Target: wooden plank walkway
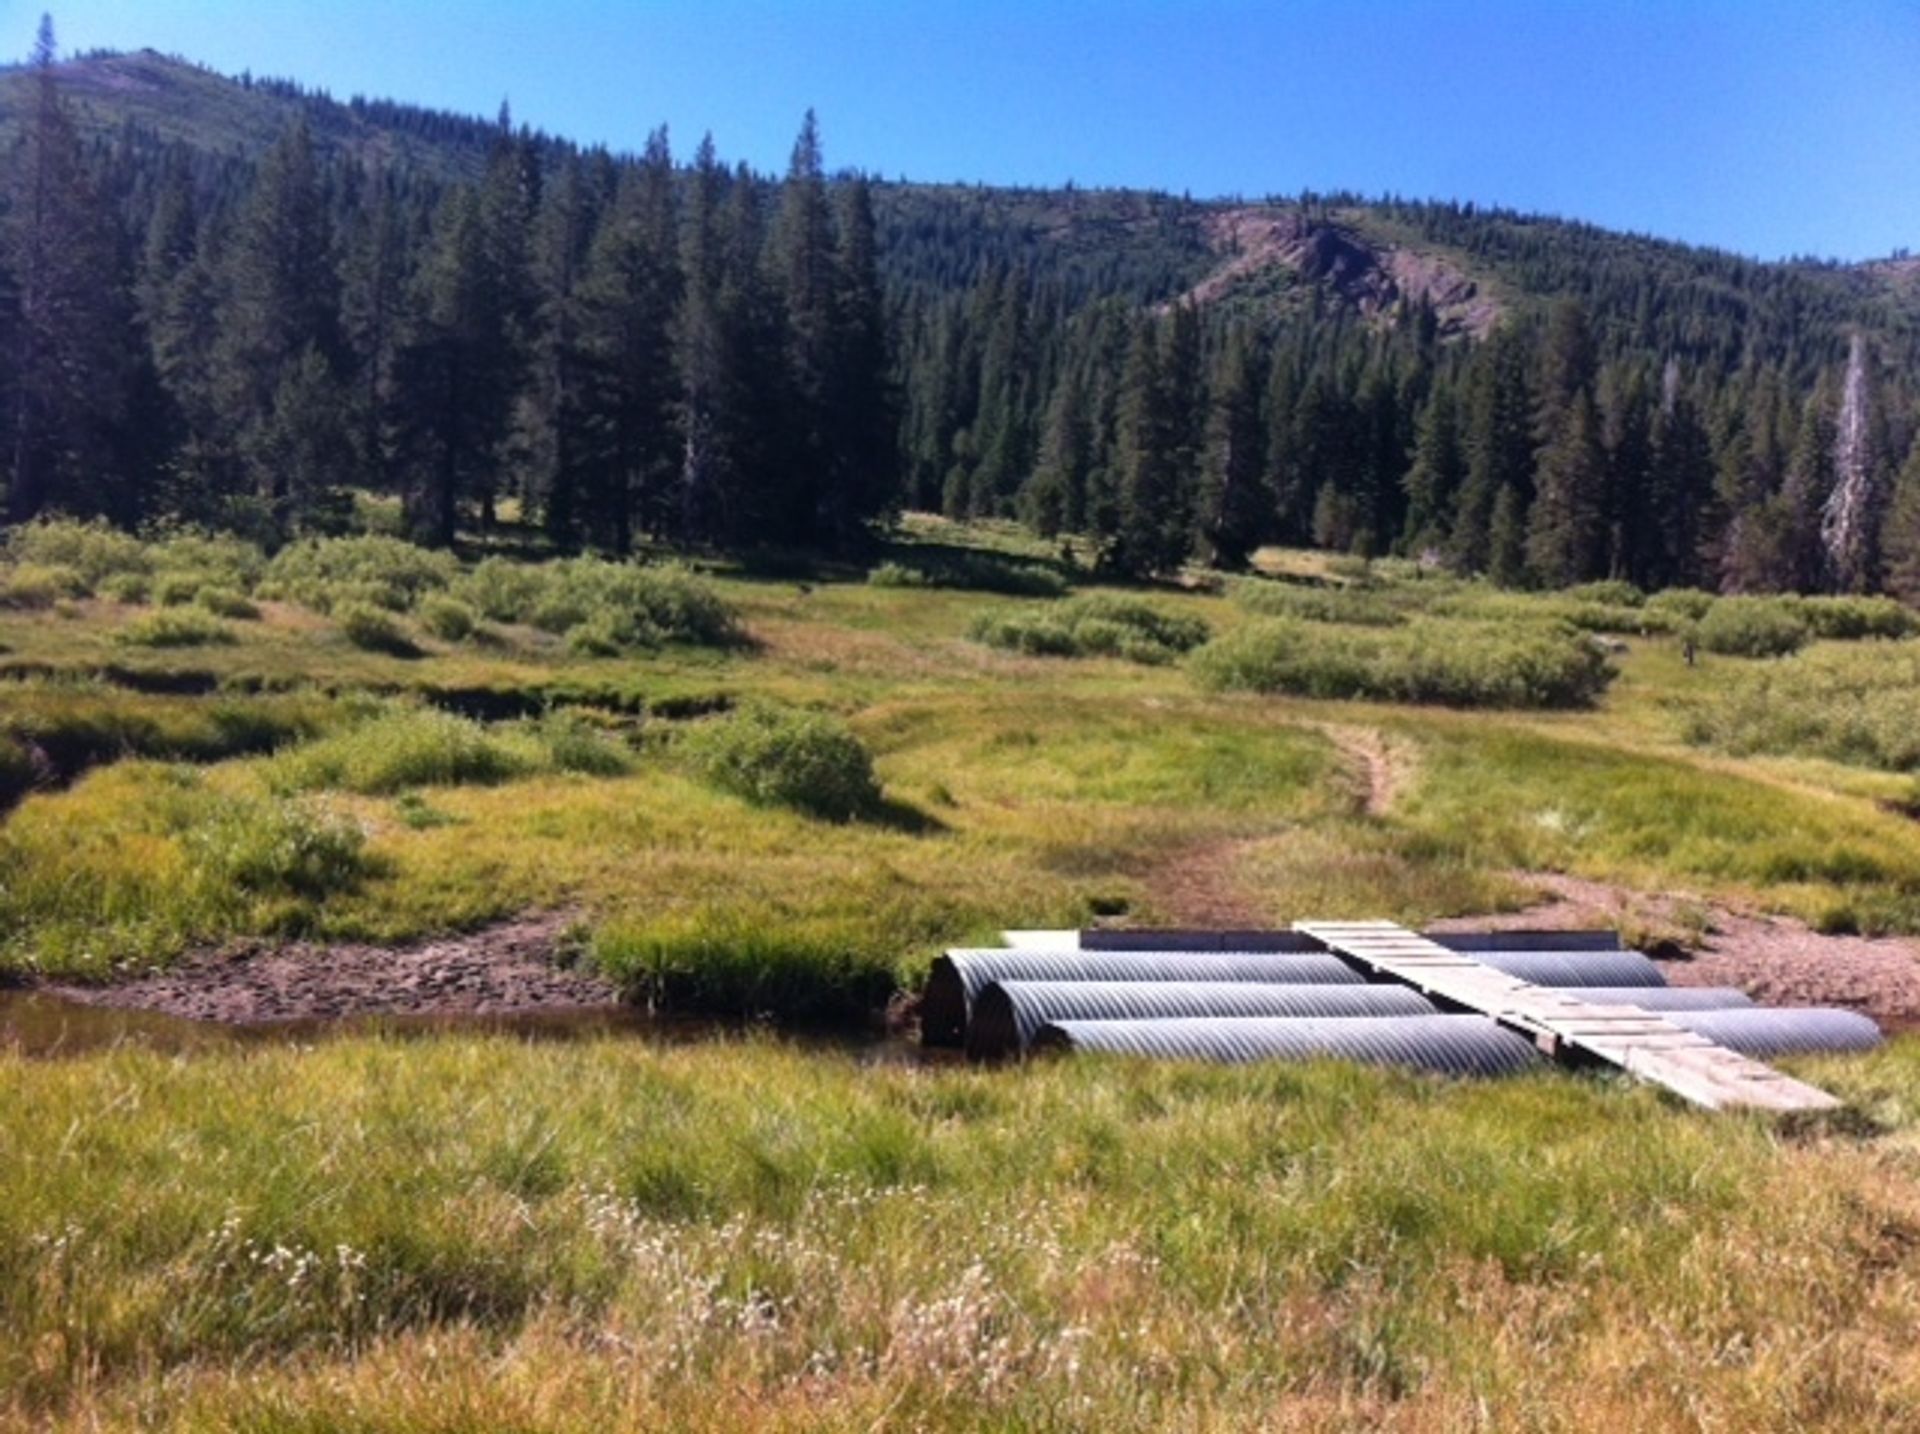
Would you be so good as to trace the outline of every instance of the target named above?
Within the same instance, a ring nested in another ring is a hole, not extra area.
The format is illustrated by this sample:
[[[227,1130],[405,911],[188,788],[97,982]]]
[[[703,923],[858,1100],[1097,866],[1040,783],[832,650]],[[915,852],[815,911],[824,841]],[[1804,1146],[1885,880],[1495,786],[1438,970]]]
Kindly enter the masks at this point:
[[[1561,1060],[1583,1057],[1611,1064],[1708,1109],[1743,1107],[1782,1112],[1828,1110],[1840,1105],[1834,1097],[1638,1007],[1590,1004],[1575,988],[1544,988],[1515,978],[1390,922],[1305,922],[1293,926],[1367,971],[1405,983],[1444,1004],[1490,1016],[1502,1024],[1532,1038],[1544,1053]]]

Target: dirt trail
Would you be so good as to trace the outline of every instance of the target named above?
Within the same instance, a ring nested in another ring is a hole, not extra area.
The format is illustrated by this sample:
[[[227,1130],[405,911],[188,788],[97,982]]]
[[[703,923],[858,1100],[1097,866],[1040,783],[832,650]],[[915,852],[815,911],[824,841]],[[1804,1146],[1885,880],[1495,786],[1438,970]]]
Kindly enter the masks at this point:
[[[1363,812],[1369,816],[1384,816],[1411,786],[1415,773],[1413,753],[1409,747],[1392,741],[1378,728],[1326,722],[1310,724],[1329,738],[1340,753],[1353,763],[1364,779]]]
[[[1557,874],[1515,871],[1513,879],[1548,892],[1548,899],[1521,911],[1495,916],[1472,916],[1434,923],[1435,929],[1618,929],[1662,960],[1664,974],[1675,985],[1739,987],[1763,1003],[1784,1005],[1835,1005],[1860,1010],[1897,1029],[1920,1026],[1920,942],[1907,938],[1830,935],[1816,932],[1802,922],[1679,893],[1650,894],[1615,885]]]
[[[618,988],[600,975],[556,964],[563,933],[574,918],[570,913],[541,913],[462,935],[401,947],[299,944],[249,947],[199,954],[164,972],[104,986],[47,985],[44,989],[78,1002],[236,1024],[373,1015],[430,1014],[515,1015],[619,1006]]]
[[[1183,927],[1258,928],[1270,924],[1271,915],[1258,907],[1235,875],[1240,853],[1271,838],[1255,837],[1209,842],[1184,849],[1154,868],[1147,879],[1156,907],[1170,924]]]

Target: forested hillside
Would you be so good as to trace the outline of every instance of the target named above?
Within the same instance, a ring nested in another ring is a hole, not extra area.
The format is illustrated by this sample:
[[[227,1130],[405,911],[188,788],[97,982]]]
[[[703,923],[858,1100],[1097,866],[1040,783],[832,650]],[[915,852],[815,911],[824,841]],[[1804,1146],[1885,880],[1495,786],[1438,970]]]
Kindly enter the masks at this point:
[[[1643,585],[1920,591],[1920,465],[1913,461],[1920,312],[1907,265],[1775,264],[1510,212],[1342,195],[1200,201],[1165,194],[884,183],[828,168],[810,115],[780,180],[728,165],[708,141],[677,155],[660,130],[638,156],[612,155],[514,126],[359,99],[344,104],[284,82],[227,79],[149,52],[57,62],[48,35],[35,64],[0,75],[6,218],[0,237],[0,426],[9,522],[61,510],[137,526],[176,521],[240,529],[269,543],[350,523],[354,492],[395,494],[414,537],[442,546],[496,522],[505,504],[559,547],[627,551],[639,539],[695,548],[856,547],[873,521],[904,506],[1019,517],[1043,533],[1087,533],[1114,572],[1164,574],[1195,555],[1231,568],[1269,540],[1426,557],[1510,583],[1554,585],[1616,575]]]

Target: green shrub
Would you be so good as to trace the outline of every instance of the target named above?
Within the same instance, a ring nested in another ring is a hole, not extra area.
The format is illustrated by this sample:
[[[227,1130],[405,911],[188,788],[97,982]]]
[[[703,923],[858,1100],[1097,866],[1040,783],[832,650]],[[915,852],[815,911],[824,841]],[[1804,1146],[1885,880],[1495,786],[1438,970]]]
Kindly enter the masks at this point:
[[[388,536],[363,536],[303,539],[278,552],[267,566],[264,579],[272,593],[329,613],[342,604],[343,585],[353,584],[351,601],[401,611],[411,610],[425,593],[446,588],[458,577],[459,566],[452,554],[425,549]]]
[[[153,570],[195,571],[213,584],[245,593],[251,592],[265,570],[267,560],[259,547],[236,536],[182,530],[168,535],[149,545]]]
[[[1696,622],[1703,618],[1717,600],[1715,594],[1696,588],[1663,589],[1645,599],[1644,607],[1647,612],[1661,614],[1676,628],[1687,622]]]
[[[175,607],[188,605],[195,601],[205,583],[205,578],[197,572],[185,571],[164,571],[152,579],[152,598],[161,607]]]
[[[118,632],[115,640],[125,645],[159,648],[172,648],[211,645],[231,645],[237,640],[233,630],[210,614],[192,609],[175,608],[159,611],[134,620]]]
[[[77,569],[61,565],[22,564],[8,569],[0,569],[0,609],[45,610],[64,600],[87,595],[87,582]]]
[[[706,582],[678,565],[651,566],[586,557],[529,566],[492,558],[482,562],[457,585],[454,593],[496,622],[527,623],[561,636],[589,626],[576,648],[595,655],[608,655],[633,647],[673,643],[728,645],[741,636],[733,611]]]
[[[545,588],[546,581],[540,568],[495,556],[483,560],[459,578],[454,587],[454,595],[469,604],[492,622],[519,623],[529,619]]]
[[[1916,616],[1913,611],[1894,599],[1886,597],[1846,596],[1820,596],[1801,599],[1798,610],[1815,637],[1829,640],[1888,639],[1909,636],[1916,628]]]
[[[933,586],[923,569],[907,566],[895,561],[887,561],[869,571],[867,582],[871,586],[885,588],[921,588]]]
[[[988,592],[1027,597],[1060,597],[1070,591],[1068,582],[1060,573],[1034,562],[1026,562],[987,553],[947,552],[932,551],[914,556],[910,563],[896,560],[883,563],[869,573],[868,581],[871,586],[898,588],[927,587]]]
[[[1638,606],[1583,601],[1554,603],[1550,609],[1553,615],[1585,631],[1642,635],[1672,632],[1676,625],[1676,618],[1669,612]]]
[[[787,806],[833,820],[850,820],[876,808],[882,796],[867,749],[842,721],[825,714],[757,704],[700,727],[686,737],[684,747],[696,767],[712,784],[756,804]]]
[[[441,594],[433,594],[425,598],[419,607],[418,616],[423,627],[435,637],[451,642],[462,642],[473,634],[477,626],[477,619],[473,608],[458,599]]]
[[[567,643],[570,651],[580,656],[602,658],[616,657],[625,651],[617,621],[610,614],[594,614],[572,626],[567,632]]]
[[[146,547],[138,539],[99,520],[83,522],[70,519],[41,519],[13,528],[4,539],[4,558],[10,565],[65,569],[77,574],[84,592],[111,574],[125,572],[148,572],[153,564]]]
[[[1209,689],[1291,694],[1319,698],[1362,698],[1383,701],[1519,708],[1566,708],[1590,705],[1604,690],[1614,673],[1592,640],[1568,626],[1525,626],[1419,621],[1395,630],[1328,629],[1281,618],[1250,624],[1207,645],[1193,656],[1196,680]]]
[[[600,776],[619,776],[632,768],[632,753],[620,742],[577,713],[556,711],[519,725],[518,732],[530,745],[539,763],[554,770]]]
[[[357,825],[334,813],[307,803],[284,801],[229,802],[215,808],[211,818],[191,830],[186,839],[198,865],[215,879],[227,881],[242,891],[264,895],[282,894],[315,899],[352,886],[367,872],[364,835]]]
[[[332,789],[383,796],[419,786],[498,783],[527,773],[535,767],[528,754],[491,735],[483,726],[464,718],[430,709],[403,708],[382,713],[351,728],[283,752],[269,763],[269,783],[278,791]]]
[[[1140,601],[1104,594],[1092,594],[1052,606],[983,614],[972,624],[972,637],[989,645],[1030,655],[1113,656],[1146,663],[1165,663],[1205,641],[1210,630],[1201,619],[1169,614]]]
[[[350,643],[362,649],[400,656],[414,656],[418,650],[395,616],[383,608],[360,602],[349,602],[336,607],[331,615]]]
[[[1607,607],[1641,607],[1646,601],[1646,595],[1632,583],[1617,579],[1609,579],[1578,584],[1561,590],[1559,596],[1573,604],[1595,604]]]
[[[1232,595],[1236,603],[1248,612],[1266,616],[1295,618],[1306,621],[1382,627],[1395,626],[1406,621],[1406,614],[1380,593],[1354,588],[1313,587],[1256,580],[1244,580],[1233,585]]]
[[[128,605],[143,604],[149,600],[151,592],[151,580],[146,574],[133,572],[123,572],[110,575],[102,580],[98,590],[100,594],[122,604]]]
[[[217,616],[237,620],[257,620],[260,616],[260,610],[252,601],[233,589],[221,587],[207,587],[201,589],[197,596],[198,605]]]
[[[1708,652],[1747,657],[1779,657],[1799,650],[1810,638],[1812,633],[1797,601],[1789,597],[1734,596],[1717,600],[1694,629],[1699,645]]]
[[[1920,724],[1913,719],[1920,710],[1920,642],[1907,641],[1862,647],[1829,647],[1810,650],[1758,668],[1729,674],[1686,713],[1685,732],[1690,741],[1721,747],[1740,755],[1759,753],[1810,756],[1893,771],[1920,771]]]

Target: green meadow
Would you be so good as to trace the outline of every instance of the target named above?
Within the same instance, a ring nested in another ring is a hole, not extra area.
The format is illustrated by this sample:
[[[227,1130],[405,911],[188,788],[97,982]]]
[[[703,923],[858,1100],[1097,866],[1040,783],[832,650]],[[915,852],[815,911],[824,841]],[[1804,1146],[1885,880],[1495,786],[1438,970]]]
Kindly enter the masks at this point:
[[[989,942],[1001,928],[1377,915],[1410,922],[1524,908],[1549,872],[1793,917],[1823,931],[1920,934],[1920,827],[1902,711],[1920,697],[1920,642],[1902,609],[1680,594],[1504,592],[1395,565],[1263,553],[1261,575],[1119,589],[1006,530],[910,519],[871,564],[841,569],[449,559],[376,538],[298,545],[274,556],[188,535],[141,542],[74,526],[21,530],[0,559],[0,966],[7,979],[108,982],[238,938],[399,943],[544,911],[566,915],[565,952],[669,1013],[722,1018],[727,1034],[686,1046],[613,1035],[554,1046],[483,1035],[348,1038],[175,1054],[132,1046],[37,1060],[0,1048],[0,1420],[26,1426],[297,1429],[700,1428],[1872,1428],[1920,1422],[1919,1045],[1796,1068],[1846,1098],[1844,1117],[1804,1128],[1698,1114],[1614,1081],[1552,1073],[1481,1087],[1330,1067],[1208,1071],[1079,1060],[993,1073],[880,1059],[856,1040],[943,946]]]

